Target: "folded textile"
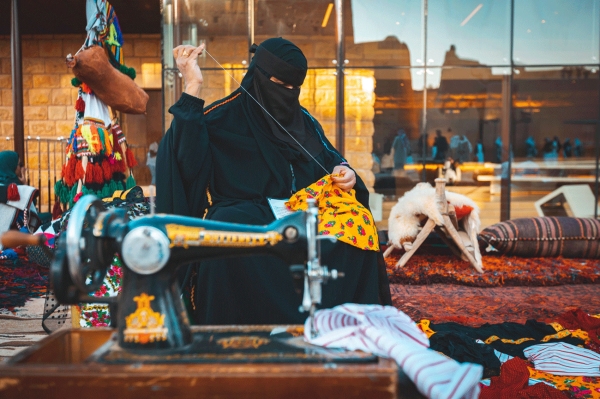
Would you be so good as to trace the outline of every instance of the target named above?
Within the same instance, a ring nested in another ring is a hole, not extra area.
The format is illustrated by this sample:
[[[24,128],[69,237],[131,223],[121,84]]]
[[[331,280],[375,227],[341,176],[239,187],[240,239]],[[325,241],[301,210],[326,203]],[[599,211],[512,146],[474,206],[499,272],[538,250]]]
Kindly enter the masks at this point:
[[[312,344],[325,347],[344,348],[350,350],[359,350],[394,359],[404,372],[415,384],[418,390],[427,397],[438,399],[462,398],[475,399],[479,394],[479,383],[484,369],[479,365],[468,363],[461,364],[439,353],[429,349],[429,342],[426,336],[407,315],[390,306],[345,304],[333,308],[320,310],[315,313],[314,326],[318,336],[311,338],[311,318],[307,319],[305,326],[305,340]]]
[[[544,383],[538,383],[529,387],[529,373],[526,362],[519,358],[514,358],[502,364],[500,376],[491,378],[490,386],[482,386],[481,391],[480,399],[501,399],[510,398],[518,399],[522,398],[567,399],[566,395],[557,389],[550,386]]]
[[[563,327],[572,330],[580,329],[585,331],[588,333],[589,341],[586,345],[586,347],[596,352],[600,353],[600,318],[591,316],[589,315],[581,309],[575,309],[565,312],[559,316],[558,321]]]
[[[494,324],[487,324],[477,327],[466,326],[456,323],[429,323],[430,329],[435,332],[450,331],[464,334],[470,337],[474,340],[479,339],[490,345],[495,349],[506,354],[526,359],[526,357],[523,352],[524,348],[542,343],[555,342],[565,342],[576,345],[583,345],[584,341],[578,337],[573,337],[570,331],[564,330],[562,326],[553,323],[549,324],[538,322],[535,320],[529,320],[524,324],[510,322]]]
[[[527,348],[523,351],[528,360],[534,364],[535,369],[556,375],[582,376],[591,377],[600,377],[600,354],[587,349],[561,342],[535,345]]]
[[[435,333],[429,337],[431,349],[440,352],[457,361],[479,364],[484,367],[483,378],[499,375],[501,363],[498,357],[496,356],[492,347],[479,340],[476,341],[465,334],[449,331],[444,331]]]

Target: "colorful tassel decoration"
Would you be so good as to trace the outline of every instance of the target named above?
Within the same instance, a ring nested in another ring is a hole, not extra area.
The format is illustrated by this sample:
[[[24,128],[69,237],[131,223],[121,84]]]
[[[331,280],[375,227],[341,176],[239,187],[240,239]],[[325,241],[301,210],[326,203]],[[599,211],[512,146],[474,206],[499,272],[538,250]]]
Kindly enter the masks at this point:
[[[86,84],[83,81],[81,84],[81,90],[86,93],[89,94],[93,93],[92,92],[92,89]]]
[[[118,188],[116,183],[115,180],[111,180],[108,185],[109,191],[109,196],[112,196],[113,194]]]
[[[60,201],[57,196],[57,198],[52,209],[52,218],[53,220],[57,219],[61,216],[63,212]]]
[[[104,175],[102,166],[99,165],[101,164],[96,163],[94,164],[93,165],[93,177],[92,181],[99,184],[104,182]],[[102,163],[107,163],[109,162],[105,159]]]
[[[65,182],[67,186],[72,186],[75,182],[77,180],[75,176],[76,175],[75,170],[76,172],[77,160],[76,158],[73,154],[68,160],[66,165],[65,172],[63,175],[64,182]]]
[[[104,184],[104,185],[101,191],[101,195],[99,195],[103,198],[106,198],[110,196],[111,195],[110,190],[108,186],[108,184]]]
[[[104,181],[108,181],[112,178],[113,172],[113,171],[110,164],[106,159],[103,163],[102,161],[102,168]]]
[[[126,152],[126,158],[128,167],[131,169],[138,165],[134,155],[132,151],[127,147]]]
[[[85,182],[86,184],[90,184],[93,183],[94,177],[93,170],[94,165],[90,162],[88,162],[86,166],[85,173]]]
[[[8,187],[7,192],[7,199],[10,201],[18,201],[20,200],[20,196],[17,185],[15,183],[11,183]]]
[[[130,174],[126,181],[126,189],[128,190],[136,186],[136,183],[134,178],[132,174]]]
[[[85,172],[83,168],[82,163],[80,160],[77,160],[76,165],[74,178],[75,182],[84,178],[85,174]]]
[[[75,104],[75,108],[77,112],[81,113],[85,112],[85,103],[82,97],[78,97]]]

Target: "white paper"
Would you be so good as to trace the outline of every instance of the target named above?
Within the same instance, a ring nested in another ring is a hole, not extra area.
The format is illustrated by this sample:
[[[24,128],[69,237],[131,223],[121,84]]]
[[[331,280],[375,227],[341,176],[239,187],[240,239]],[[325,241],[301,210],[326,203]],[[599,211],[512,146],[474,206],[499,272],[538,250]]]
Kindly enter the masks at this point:
[[[272,211],[276,219],[280,219],[284,217],[292,214],[295,212],[288,209],[285,204],[289,199],[281,199],[267,198]]]

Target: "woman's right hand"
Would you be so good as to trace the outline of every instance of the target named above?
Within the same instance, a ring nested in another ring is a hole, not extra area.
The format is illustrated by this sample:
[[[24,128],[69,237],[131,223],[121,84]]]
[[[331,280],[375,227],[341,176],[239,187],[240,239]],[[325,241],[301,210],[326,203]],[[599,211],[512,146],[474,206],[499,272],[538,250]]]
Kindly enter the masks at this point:
[[[203,82],[203,77],[197,62],[198,56],[201,55],[205,47],[204,43],[197,47],[189,45],[180,45],[173,49],[173,54],[178,68],[184,79],[184,91],[188,94],[197,97],[199,96],[199,91]]]

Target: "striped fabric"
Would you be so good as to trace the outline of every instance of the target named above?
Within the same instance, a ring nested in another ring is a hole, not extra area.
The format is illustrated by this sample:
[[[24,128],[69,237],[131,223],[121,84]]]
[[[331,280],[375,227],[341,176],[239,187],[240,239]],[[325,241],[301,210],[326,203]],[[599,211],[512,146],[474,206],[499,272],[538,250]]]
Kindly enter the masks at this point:
[[[480,237],[486,244],[490,245],[502,254],[507,255],[527,257],[550,257],[561,256],[567,258],[600,258],[600,221],[590,218],[554,217],[537,217],[535,218],[524,218],[505,221],[488,227],[480,233]]]
[[[479,384],[483,371],[482,365],[467,363],[461,364],[439,353],[429,349],[429,342],[426,336],[407,315],[390,306],[346,304],[330,309],[319,310],[315,314],[314,322],[317,333],[315,338],[310,337],[311,326],[309,317],[305,325],[305,340],[314,345],[369,352],[381,357],[393,358],[404,372],[415,384],[418,390],[428,398],[443,399],[457,398],[476,399],[479,394]]]
[[[587,349],[578,347],[567,343],[550,343],[535,345],[524,349],[524,353],[528,360],[534,363],[535,369],[541,371],[556,375],[596,377],[600,377],[600,354]]]

